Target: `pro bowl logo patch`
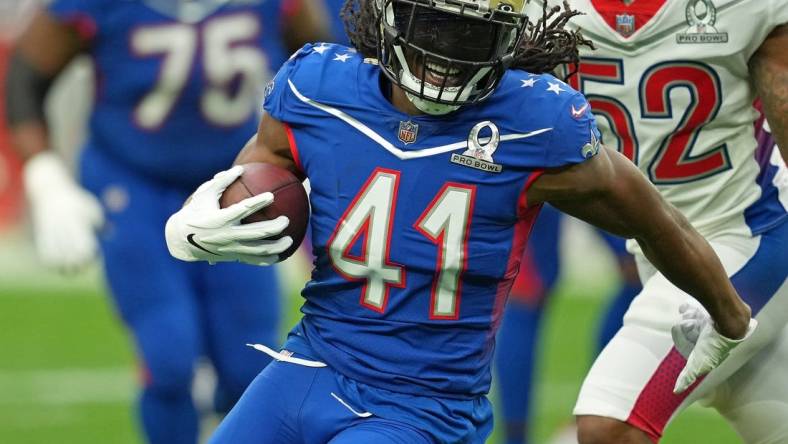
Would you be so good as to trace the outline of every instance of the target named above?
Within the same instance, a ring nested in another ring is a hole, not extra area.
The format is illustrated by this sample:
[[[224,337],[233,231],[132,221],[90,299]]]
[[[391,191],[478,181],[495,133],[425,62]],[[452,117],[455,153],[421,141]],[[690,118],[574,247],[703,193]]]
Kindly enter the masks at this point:
[[[491,173],[500,173],[503,169],[502,165],[494,163],[493,154],[497,149],[500,142],[500,133],[498,127],[490,121],[484,121],[477,124],[472,128],[467,141],[468,148],[464,151],[462,155],[454,153],[449,160],[453,163]],[[485,129],[489,129],[489,136],[479,134]]]
[[[399,140],[406,144],[409,144],[415,142],[418,134],[419,125],[411,121],[400,121],[398,135]]]
[[[685,12],[688,28],[682,33],[676,34],[676,42],[682,44],[728,43],[728,32],[720,32],[713,26],[716,22],[716,8],[711,0],[688,0]]]

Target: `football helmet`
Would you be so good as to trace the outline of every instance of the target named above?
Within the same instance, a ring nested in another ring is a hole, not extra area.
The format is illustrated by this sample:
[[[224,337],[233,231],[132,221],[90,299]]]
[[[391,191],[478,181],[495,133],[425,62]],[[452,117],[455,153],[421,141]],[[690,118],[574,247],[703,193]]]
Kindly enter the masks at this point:
[[[516,51],[522,40],[528,23],[525,9],[529,0],[374,0],[376,9],[378,58],[384,74],[395,84],[404,89],[408,97],[417,108],[426,113],[436,115],[446,114],[464,105],[482,100],[489,96],[514,60]]]

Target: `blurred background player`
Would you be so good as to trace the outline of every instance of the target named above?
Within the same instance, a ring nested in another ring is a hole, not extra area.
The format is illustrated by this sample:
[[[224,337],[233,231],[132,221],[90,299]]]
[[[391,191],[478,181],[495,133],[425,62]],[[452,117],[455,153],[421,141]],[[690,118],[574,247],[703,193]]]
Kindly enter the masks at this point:
[[[599,356],[583,384],[575,410],[581,444],[658,442],[666,425],[685,406],[703,397],[727,417],[747,443],[788,443],[788,390],[784,378],[788,361],[788,342],[785,330],[788,296],[788,175],[784,162],[788,147],[788,1],[730,2],[705,0],[630,2],[577,0],[572,4],[586,14],[572,20],[595,43],[596,51],[583,49],[578,74],[570,82],[586,94],[597,116],[604,140],[632,160],[660,191],[714,247],[736,288],[760,321],[759,331],[747,347],[742,347],[699,384],[688,386],[687,372],[720,359],[719,343],[698,332],[713,330],[703,310],[689,306],[679,310],[689,297],[672,285],[645,260],[642,250],[631,244],[644,288],[625,315],[624,325]],[[752,103],[757,95],[763,101],[763,110],[780,150],[772,144],[758,145],[752,128],[758,114]],[[690,349],[703,359],[691,360],[682,372]]]
[[[25,161],[24,178],[38,252],[45,264],[66,271],[76,271],[92,260],[100,243],[108,283],[118,311],[134,336],[142,368],[143,389],[140,399],[140,416],[149,443],[193,443],[197,441],[198,415],[191,396],[192,375],[199,356],[209,356],[217,373],[216,409],[226,412],[269,359],[244,347],[247,342],[275,343],[278,339],[279,289],[273,270],[234,264],[184,264],[169,257],[161,233],[167,216],[179,207],[196,185],[231,163],[236,153],[227,146],[240,146],[255,132],[261,88],[291,48],[326,36],[321,9],[308,0],[256,1],[162,1],[55,0],[35,16],[12,55],[6,83],[7,115],[14,145]],[[90,137],[80,156],[81,186],[74,181],[61,159],[51,150],[43,102],[53,80],[72,59],[83,53],[92,56],[97,77],[96,100],[90,124]]]
[[[496,350],[496,374],[503,419],[506,444],[523,444],[529,441],[529,423],[538,354],[541,332],[541,320],[550,295],[554,292],[561,269],[560,249],[563,214],[549,205],[545,205],[536,221],[517,277],[512,288],[498,335]],[[615,257],[619,272],[618,288],[601,314],[596,332],[587,332],[594,335],[595,340],[587,345],[594,347],[596,355],[621,327],[624,313],[641,288],[633,258],[625,249],[625,240],[600,230],[595,231]],[[578,326],[579,332],[584,326]]]

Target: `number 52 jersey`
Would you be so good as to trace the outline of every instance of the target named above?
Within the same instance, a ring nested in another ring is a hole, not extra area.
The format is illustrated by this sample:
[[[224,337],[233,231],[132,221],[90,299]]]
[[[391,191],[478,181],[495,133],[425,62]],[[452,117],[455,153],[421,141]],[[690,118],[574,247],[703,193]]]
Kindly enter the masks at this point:
[[[544,169],[576,164],[594,156],[599,148],[597,129],[584,97],[553,77],[509,70],[489,99],[444,116],[409,116],[396,110],[382,92],[381,71],[375,59],[364,59],[345,46],[323,44],[303,47],[281,70],[266,90],[265,110],[287,126],[295,163],[311,179],[311,227],[316,260],[312,278],[303,291],[305,300],[301,330],[321,359],[345,376],[372,386],[397,392],[441,397],[472,398],[488,392],[495,331],[538,206],[529,206],[524,192]]]
[[[755,93],[749,77],[748,61],[775,26],[788,22],[788,0],[641,0],[634,2],[603,0],[576,0],[571,5],[585,14],[574,18],[571,23],[582,29],[584,36],[594,42],[596,50],[582,49],[579,72],[570,82],[586,95],[595,113],[606,145],[617,148],[637,164],[668,200],[682,211],[704,236],[734,232],[746,235],[757,235],[785,221],[788,204],[788,173],[778,150],[773,145],[757,146],[752,123],[758,117],[753,105]]]

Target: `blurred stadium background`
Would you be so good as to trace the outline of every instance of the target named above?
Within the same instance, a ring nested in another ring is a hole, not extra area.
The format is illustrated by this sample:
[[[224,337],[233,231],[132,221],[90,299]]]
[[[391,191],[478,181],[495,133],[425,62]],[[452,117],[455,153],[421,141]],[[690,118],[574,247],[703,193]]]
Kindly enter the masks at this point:
[[[26,444],[61,443],[141,443],[132,406],[137,376],[133,348],[107,299],[98,266],[74,276],[61,276],[41,268],[35,257],[25,219],[18,162],[10,153],[0,108],[0,443]],[[544,443],[567,422],[580,383],[590,362],[596,320],[615,275],[613,260],[599,242],[582,224],[569,220],[562,246],[566,265],[557,293],[551,297],[540,353],[535,414],[533,421],[535,443]],[[90,101],[91,81],[89,61],[81,60],[59,81],[47,109],[54,126],[56,148],[70,158],[79,146]],[[682,415],[669,430],[664,444],[733,444],[739,441],[729,427],[712,411],[695,405]],[[0,0],[0,79],[13,35],[25,23],[18,13],[34,7],[35,0]],[[308,276],[308,262],[297,256],[278,268],[286,283],[286,327],[290,328],[298,317],[299,291]],[[201,386],[210,384],[209,370],[194,391],[199,398]],[[497,430],[490,442],[500,442]]]

